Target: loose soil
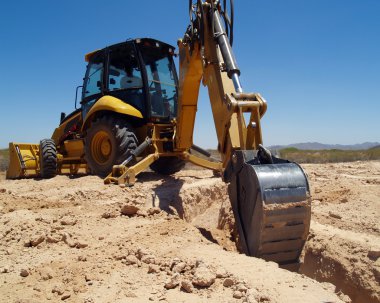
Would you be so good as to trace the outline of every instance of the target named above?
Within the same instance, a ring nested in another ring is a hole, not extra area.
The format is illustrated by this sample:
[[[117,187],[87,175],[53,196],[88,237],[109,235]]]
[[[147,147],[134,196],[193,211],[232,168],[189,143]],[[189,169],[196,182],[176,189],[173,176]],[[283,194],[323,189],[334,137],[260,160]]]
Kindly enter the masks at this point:
[[[5,173],[0,174],[0,302],[216,302],[380,302],[380,228],[379,224],[380,204],[380,161],[338,164],[303,165],[310,178],[313,202],[313,212],[310,236],[304,251],[304,262],[298,274],[278,268],[277,264],[239,254],[233,241],[233,222],[225,184],[210,171],[187,169],[168,178],[149,172],[141,174],[134,187],[104,186],[102,179],[94,176],[76,177],[60,176],[47,180],[5,180]]]

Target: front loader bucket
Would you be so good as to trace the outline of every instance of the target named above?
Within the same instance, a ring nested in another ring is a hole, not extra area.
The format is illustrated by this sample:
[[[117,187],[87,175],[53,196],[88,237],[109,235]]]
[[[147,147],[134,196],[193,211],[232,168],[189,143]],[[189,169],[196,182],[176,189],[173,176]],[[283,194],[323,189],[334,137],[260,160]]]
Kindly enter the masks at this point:
[[[37,177],[40,171],[39,166],[39,144],[14,143],[12,141],[9,145],[9,166],[6,175],[6,179],[12,179],[30,177]]]
[[[305,173],[298,164],[275,158],[273,164],[259,164],[256,158],[245,162],[245,155],[241,152],[239,169],[233,174],[229,188],[229,193],[239,234],[239,238],[242,249],[247,255],[258,257],[284,265],[298,263],[299,258],[306,240],[309,231],[311,212],[311,201],[308,182]]]

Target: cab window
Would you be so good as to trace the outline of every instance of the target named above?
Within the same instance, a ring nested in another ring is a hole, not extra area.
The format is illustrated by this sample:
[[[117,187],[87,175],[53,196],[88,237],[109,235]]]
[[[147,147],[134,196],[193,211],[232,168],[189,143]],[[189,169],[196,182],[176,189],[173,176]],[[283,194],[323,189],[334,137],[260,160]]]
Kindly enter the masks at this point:
[[[142,80],[141,73],[133,46],[126,46],[122,48],[114,50],[110,52],[110,59],[108,81],[108,89],[111,91],[122,89],[138,89],[142,88],[143,84]]]
[[[107,94],[115,97],[131,105],[140,111],[145,116],[145,96],[143,88],[143,83],[140,66],[134,45],[131,43],[127,43],[109,51],[109,63],[107,79]]]
[[[86,75],[84,83],[84,87],[83,98],[86,98],[93,95],[101,93],[102,86],[103,68],[103,56],[96,56],[89,64],[88,66]]]
[[[177,109],[177,84],[176,73],[174,63],[169,49],[157,43],[147,41],[139,45],[145,65],[148,83],[151,108],[151,116],[156,117],[175,117]]]

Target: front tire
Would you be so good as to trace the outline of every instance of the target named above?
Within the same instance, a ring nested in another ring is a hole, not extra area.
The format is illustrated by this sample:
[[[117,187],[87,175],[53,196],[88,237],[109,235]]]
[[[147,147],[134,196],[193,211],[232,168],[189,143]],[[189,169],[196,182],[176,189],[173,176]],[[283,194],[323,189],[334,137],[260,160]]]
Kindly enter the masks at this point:
[[[138,141],[134,132],[127,122],[122,119],[118,119],[114,117],[105,116],[94,121],[88,130],[85,139],[85,160],[86,160],[91,173],[103,177],[109,174],[112,170],[113,165],[116,165],[121,163],[128,157],[129,153],[137,147]]]
[[[56,148],[55,143],[52,139],[44,139],[40,141],[40,173],[42,178],[51,178],[57,175],[57,152]]]

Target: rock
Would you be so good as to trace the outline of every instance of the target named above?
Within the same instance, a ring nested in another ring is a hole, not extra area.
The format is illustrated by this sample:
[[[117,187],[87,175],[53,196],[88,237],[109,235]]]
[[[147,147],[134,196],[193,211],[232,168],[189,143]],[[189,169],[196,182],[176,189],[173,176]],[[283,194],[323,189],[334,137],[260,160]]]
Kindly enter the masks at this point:
[[[340,299],[344,302],[347,303],[351,303],[352,301],[349,296],[346,295],[340,291],[337,294]]]
[[[160,267],[157,265],[153,264],[149,264],[148,271],[148,273],[156,273],[160,272]]]
[[[170,269],[172,270],[175,265],[181,262],[182,261],[178,258],[173,258],[170,262]]]
[[[140,210],[142,209],[138,210],[136,214],[138,215],[136,216],[143,217],[147,217],[148,215],[148,213],[144,210]]]
[[[141,260],[143,256],[148,255],[150,255],[150,252],[142,248],[138,248],[138,249],[136,253],[136,257],[140,260]]]
[[[54,272],[52,268],[48,267],[46,267],[42,268],[39,272],[41,277],[44,281],[46,281],[53,278],[54,276]]]
[[[150,215],[159,214],[161,211],[161,209],[157,207],[151,207],[153,208],[149,208],[147,211],[147,214]]]
[[[63,286],[64,285],[54,285],[52,289],[52,293],[55,293],[59,295],[63,295],[65,290]]]
[[[72,217],[64,217],[63,219],[62,217],[60,224],[61,222],[61,225],[73,226],[74,225],[77,223],[77,219]]]
[[[141,262],[148,264],[154,264],[155,262],[155,256],[151,255],[145,255],[141,257]]]
[[[115,218],[119,215],[115,212],[111,211],[106,211],[108,212],[104,212],[101,217],[105,219]]]
[[[83,241],[82,239],[81,241],[77,241],[75,245],[75,247],[79,249],[84,248],[88,246],[88,243]]]
[[[205,266],[205,264],[203,260],[202,259],[198,259],[197,261],[196,259],[195,266],[196,267],[198,267]]]
[[[331,211],[329,211],[329,216],[337,219],[342,219],[342,216],[341,215]]]
[[[226,287],[230,287],[234,285],[235,283],[234,279],[230,278],[226,278],[223,282],[223,286]]]
[[[67,244],[67,245],[71,247],[75,247],[76,243],[72,241],[72,240],[69,234],[67,233],[63,233],[62,236],[62,241]]]
[[[130,265],[137,264],[139,260],[138,259],[135,255],[128,255],[125,260],[125,264],[128,265]]]
[[[59,243],[57,242],[61,241],[61,236],[57,235],[47,235],[45,241],[48,243]]]
[[[85,256],[79,255],[81,256],[78,256],[77,260],[79,261],[86,262],[87,261],[87,257]]]
[[[130,291],[128,291],[125,295],[126,297],[133,298],[137,298],[137,296],[134,292]]]
[[[42,291],[40,287],[40,286],[35,285],[33,288],[33,290],[40,292]]]
[[[191,293],[193,292],[193,288],[192,284],[189,280],[185,279],[186,280],[181,281],[181,290],[184,290],[186,292]]]
[[[166,289],[172,289],[176,287],[180,284],[181,280],[180,274],[176,273],[173,274],[173,275],[166,280],[165,285],[164,285]]]
[[[380,257],[380,250],[372,249],[370,250],[369,250],[367,255],[368,257],[369,258],[375,261]]]
[[[233,294],[233,298],[237,299],[241,299],[243,297],[243,293],[239,291],[234,291]]]
[[[139,210],[139,209],[140,208],[135,205],[131,204],[128,204],[124,205],[121,209],[122,216],[123,215],[132,216],[136,214]]]
[[[194,276],[192,280],[193,285],[201,287],[208,287],[212,285],[215,281],[216,275],[210,271],[205,265],[198,267],[195,271]]]
[[[9,273],[10,272],[10,268],[7,266],[2,267],[0,269],[0,273]]]
[[[85,281],[87,282],[91,281],[95,281],[100,280],[100,278],[96,273],[92,272],[89,272],[85,274]]]
[[[224,268],[218,267],[216,273],[216,278],[222,279],[220,278],[226,278],[230,276],[230,275]]]
[[[184,262],[179,262],[179,263],[174,265],[172,269],[172,271],[176,273],[180,273],[184,271],[186,266],[186,263]]]
[[[334,293],[336,288],[336,286],[331,283],[327,282],[320,282],[321,286],[322,284],[323,289],[324,289],[331,292],[332,293]]]
[[[25,242],[24,243],[24,247],[35,247],[42,243],[45,239],[45,235],[35,235],[29,240]]]
[[[21,269],[20,274],[21,277],[26,277],[30,275],[28,274],[30,274],[28,269]]]
[[[61,300],[65,300],[71,297],[71,294],[67,293],[68,294],[64,294],[61,298]]]
[[[5,188],[1,188],[0,191],[0,193],[6,193],[6,189]]]
[[[245,293],[248,289],[244,284],[240,283],[239,283],[236,288],[237,290],[243,293]]]
[[[261,297],[259,293],[256,289],[248,289],[246,293],[247,303],[255,303],[260,302],[260,297]]]

